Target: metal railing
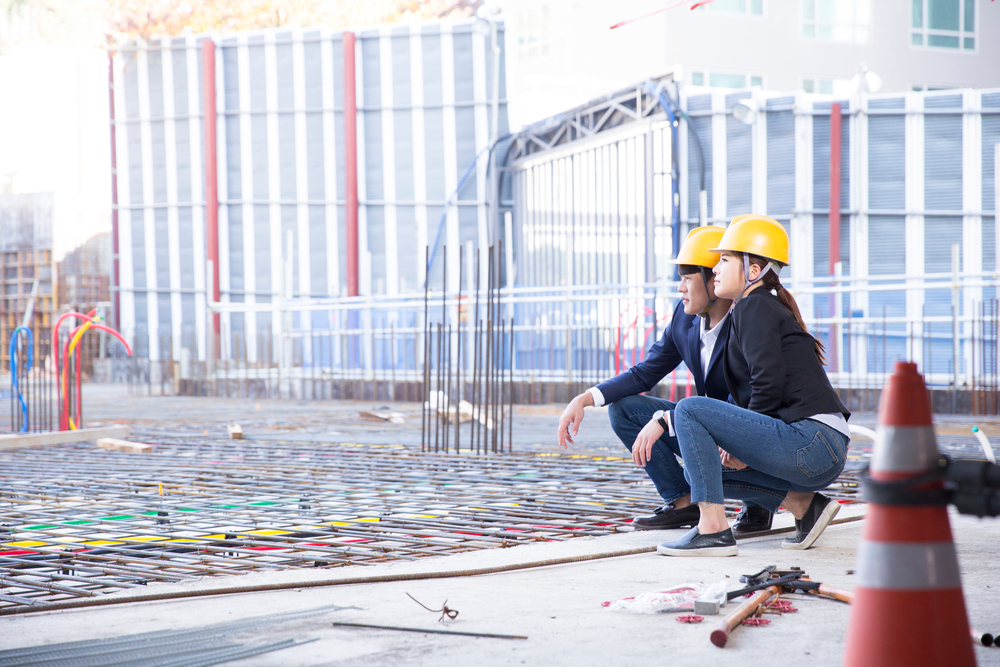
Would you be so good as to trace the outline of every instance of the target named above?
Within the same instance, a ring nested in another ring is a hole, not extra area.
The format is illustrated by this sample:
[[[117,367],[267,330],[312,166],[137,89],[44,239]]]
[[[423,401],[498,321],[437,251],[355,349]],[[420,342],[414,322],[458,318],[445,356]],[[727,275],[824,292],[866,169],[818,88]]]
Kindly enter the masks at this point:
[[[327,299],[277,299],[267,304],[219,303],[213,309],[224,314],[221,336],[208,342],[217,360],[199,363],[196,350],[160,361],[120,360],[138,393],[176,393],[251,397],[348,398],[383,400],[425,400],[424,377],[447,363],[452,373],[464,369],[460,397],[470,394],[474,375],[477,328],[474,303],[497,297],[503,308],[498,318],[513,323],[512,352],[501,362],[516,403],[559,401],[637,364],[668,324],[677,302],[676,282],[639,284],[575,285],[542,288],[506,287],[496,290],[448,291]],[[897,359],[915,359],[932,389],[952,391],[955,410],[962,401],[973,411],[998,412],[998,275],[994,273],[946,273],[921,275],[835,276],[798,280],[794,290],[808,328],[827,346],[830,381],[851,396],[874,392],[859,409],[875,409],[878,392]],[[662,381],[654,392],[679,398],[693,391],[693,382],[683,366]],[[427,355],[427,331],[436,332],[438,323],[446,331],[451,353]],[[172,342],[164,341],[160,349],[173,350]],[[256,328],[246,325],[255,313]]]

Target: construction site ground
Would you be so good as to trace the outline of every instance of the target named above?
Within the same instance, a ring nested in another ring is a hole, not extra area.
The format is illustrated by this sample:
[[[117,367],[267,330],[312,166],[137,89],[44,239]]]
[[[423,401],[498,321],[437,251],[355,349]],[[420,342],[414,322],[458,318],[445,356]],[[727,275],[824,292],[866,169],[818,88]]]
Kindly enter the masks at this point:
[[[121,600],[119,604],[27,612],[16,605],[0,608],[0,664],[17,649],[37,649],[69,642],[115,641],[142,635],[134,644],[153,643],[157,633],[180,637],[159,655],[176,651],[181,664],[300,665],[424,664],[539,665],[699,664],[752,666],[841,665],[850,606],[817,597],[790,596],[799,612],[768,616],[769,625],[737,628],[724,649],[713,646],[708,635],[721,616],[708,616],[699,624],[679,624],[674,613],[643,615],[605,608],[601,603],[691,582],[732,581],[770,565],[802,568],[812,579],[849,590],[854,586],[855,555],[864,524],[865,504],[852,501],[850,483],[837,490],[843,504],[836,524],[808,551],[789,551],[780,546],[794,520],[786,511],[778,514],[771,534],[740,540],[737,558],[669,558],[655,554],[656,543],[681,536],[684,530],[633,532],[625,525],[633,512],[659,504],[651,484],[633,467],[610,428],[605,409],[589,410],[575,445],[566,452],[555,444],[560,406],[522,406],[515,408],[512,453],[470,454],[468,429],[462,431],[459,453],[421,454],[421,409],[415,404],[129,396],[119,384],[85,387],[86,426],[128,423],[133,441],[155,443],[154,454],[103,452],[109,471],[150,469],[144,478],[155,481],[158,468],[182,471],[179,461],[203,461],[211,444],[211,463],[224,472],[228,461],[217,452],[228,447],[243,467],[274,454],[273,466],[293,470],[322,453],[337,461],[400,461],[417,474],[424,462],[439,475],[466,475],[471,483],[455,486],[457,495],[481,493],[493,505],[478,508],[474,523],[457,508],[421,517],[431,538],[425,550],[404,541],[418,532],[402,513],[403,542],[385,542],[383,563],[367,552],[346,550],[343,564],[303,554],[300,566],[278,567],[244,550],[257,541],[223,540],[255,566],[240,574],[187,577],[89,594],[85,602]],[[1000,633],[1000,585],[994,577],[1000,521],[951,514],[969,619],[978,631]],[[496,474],[510,469],[526,479],[546,479],[548,502],[539,494],[538,516],[559,497],[559,481],[547,477],[566,474],[565,486],[593,484],[595,513],[622,509],[619,519],[587,515],[571,494],[550,527],[543,518],[532,518],[530,529],[510,518],[464,542],[441,538],[433,525],[438,520],[456,534],[468,535],[454,526],[490,526],[504,505],[525,506],[523,488],[477,477],[475,471],[489,465]],[[93,442],[0,452],[1,487],[12,489],[11,470],[36,471],[46,459],[86,471]],[[944,416],[935,419],[941,448],[956,456],[983,457],[970,427],[977,424],[993,442],[1000,440],[1000,421],[995,417]],[[251,619],[258,621],[234,626],[225,639],[236,650],[252,647],[228,663],[198,662],[199,635],[192,634],[184,654],[182,630],[200,630]],[[372,500],[371,519],[391,528],[393,504],[406,505],[412,501],[404,491],[386,501],[385,493]],[[317,482],[309,503],[299,497],[295,512],[316,513],[326,500]],[[1000,665],[1000,648],[976,647],[979,665]],[[863,464],[871,445],[859,437],[852,445],[852,469]],[[459,615],[443,623],[408,596],[435,610],[445,604]],[[398,412],[403,423],[365,419],[361,412]],[[170,525],[147,528],[177,531],[188,515],[170,509]],[[14,504],[0,503],[0,523],[10,526]],[[226,426],[240,423],[245,440],[229,441]],[[424,633],[334,624],[358,624],[439,631]],[[874,428],[875,414],[858,414],[851,422]],[[221,562],[228,554],[219,546],[205,563]],[[37,599],[39,606],[69,599],[50,596]],[[42,501],[22,511],[52,511]],[[276,649],[254,655],[253,647],[264,644]],[[66,646],[69,657],[89,645]],[[500,634],[507,637],[475,637],[456,633]]]

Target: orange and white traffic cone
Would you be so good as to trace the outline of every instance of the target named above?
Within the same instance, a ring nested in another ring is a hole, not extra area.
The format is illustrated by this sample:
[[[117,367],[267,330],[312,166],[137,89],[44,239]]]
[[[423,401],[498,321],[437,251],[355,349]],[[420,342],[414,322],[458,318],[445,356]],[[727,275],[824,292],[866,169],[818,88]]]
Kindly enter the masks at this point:
[[[913,505],[880,503],[873,499],[870,503],[857,556],[857,581],[851,611],[844,662],[846,667],[932,666],[962,667],[976,665],[961,585],[959,567],[945,504]],[[899,362],[883,390],[877,428],[878,436],[870,466],[870,476],[876,483],[906,480],[925,475],[939,466],[939,455],[933,429],[928,391],[915,363]],[[921,487],[921,491],[940,492],[941,481]]]

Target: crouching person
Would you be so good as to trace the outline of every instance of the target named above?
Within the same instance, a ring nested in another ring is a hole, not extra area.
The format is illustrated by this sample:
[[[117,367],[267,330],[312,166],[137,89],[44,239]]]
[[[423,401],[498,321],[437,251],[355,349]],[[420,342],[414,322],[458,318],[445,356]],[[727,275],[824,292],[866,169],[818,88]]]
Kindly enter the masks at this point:
[[[673,263],[679,265],[681,298],[663,335],[642,361],[625,372],[575,397],[566,408],[559,422],[559,443],[564,449],[578,432],[586,407],[608,405],[612,428],[631,453],[636,464],[644,468],[665,504],[649,515],[636,517],[632,525],[639,530],[672,529],[698,525],[700,517],[699,505],[691,502],[691,488],[677,459],[680,451],[676,437],[668,433],[664,415],[676,407],[673,402],[640,394],[651,389],[683,361],[693,375],[698,395],[726,402],[729,392],[723,372],[722,350],[729,326],[728,312],[732,303],[730,299],[717,298],[712,271],[720,256],[708,250],[718,246],[725,230],[717,227],[699,227],[691,231]],[[746,504],[733,530],[739,535],[771,528],[772,512],[758,505]]]
[[[658,545],[658,552],[672,556],[736,556],[737,545],[724,513],[723,498],[749,499],[773,511],[783,504],[795,517],[796,534],[783,542],[782,547],[801,550],[811,546],[838,512],[838,502],[819,493],[838,477],[846,462],[849,439],[848,419],[850,414],[834,391],[823,367],[824,346],[807,332],[794,298],[781,284],[778,275],[781,267],[788,264],[788,235],[777,221],[763,216],[737,216],[716,247],[721,259],[714,269],[717,296],[734,300],[727,341],[721,342],[725,376],[732,404],[694,397],[682,400],[667,417],[668,432],[676,436],[691,489],[691,501],[700,504],[700,521],[683,538]]]

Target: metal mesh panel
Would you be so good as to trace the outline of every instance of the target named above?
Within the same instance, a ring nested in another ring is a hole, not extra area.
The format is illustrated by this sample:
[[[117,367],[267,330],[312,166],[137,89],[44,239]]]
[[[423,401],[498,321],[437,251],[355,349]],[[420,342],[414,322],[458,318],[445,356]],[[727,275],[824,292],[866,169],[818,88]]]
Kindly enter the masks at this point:
[[[905,205],[905,120],[903,116],[871,116],[868,123],[869,145],[869,207],[876,209],[903,209]]]
[[[266,205],[254,205],[253,209],[254,251],[256,282],[256,291],[265,293],[273,290],[272,281],[271,258],[271,233],[270,208]]]
[[[128,156],[129,202],[132,207],[142,206],[144,202],[143,177],[143,156],[141,136],[141,131],[139,125],[130,125],[125,127]]]
[[[794,131],[795,121],[792,111],[767,113],[767,210],[769,215],[789,215],[795,204],[795,135]]]
[[[424,84],[423,93],[425,106],[439,105],[443,102],[442,77],[442,62],[440,28],[436,26],[427,26],[422,29],[421,45],[423,58],[423,74]]]
[[[397,219],[397,246],[398,250],[397,265],[399,280],[398,290],[404,291],[417,289],[420,285],[419,274],[419,269],[423,259],[423,254],[417,243],[417,227],[414,206],[398,206],[396,211]]]
[[[475,161],[476,155],[476,129],[475,110],[470,107],[460,107],[455,109],[455,127],[457,172],[459,179]],[[477,173],[478,167],[473,167],[467,180],[459,192],[458,200],[474,201],[478,195]]]
[[[905,274],[906,253],[905,216],[871,216],[869,220],[869,276]],[[870,372],[884,373],[892,367],[895,359],[905,357],[906,338],[904,325],[884,325],[877,328],[886,339],[884,351],[876,344],[869,349],[868,367]],[[869,316],[873,318],[886,317],[901,317],[906,315],[906,304],[905,291],[895,291],[873,292],[869,294]],[[871,284],[879,284],[874,279]]]
[[[192,220],[192,209],[188,206],[178,207],[177,213],[179,248],[179,266],[178,264],[180,287],[188,289],[195,288],[194,279],[194,253],[195,241]]]
[[[183,38],[173,40],[174,47],[168,52],[171,59],[172,65],[173,88],[172,92],[175,114],[184,115],[190,112],[188,89],[188,51]]]
[[[366,207],[367,223],[367,244],[371,260],[371,293],[385,293],[386,287],[386,246],[384,213],[384,206],[376,206],[370,205]]]
[[[451,193],[445,193],[444,156],[444,129],[443,113],[441,109],[427,109],[424,114],[425,148],[425,179],[427,190],[426,199],[442,201]],[[437,217],[428,216],[428,220],[436,224]]]
[[[328,256],[326,229],[326,207],[322,205],[313,205],[308,207],[309,225],[309,232],[310,290],[313,295],[330,295],[330,287],[327,276],[327,263],[332,260]]]
[[[708,202],[706,215],[711,218],[713,214],[713,145],[712,122],[711,117],[698,117],[691,119],[688,129],[687,159],[688,167],[688,216],[690,220],[697,220],[699,215],[699,190],[701,183],[701,165],[698,159],[704,159],[705,181]],[[692,105],[696,100],[707,99],[710,105],[710,96],[705,95],[689,99],[688,103],[689,111],[695,111]],[[699,158],[696,142],[694,136],[696,132],[702,145],[703,157]]]
[[[996,152],[995,144],[1000,143],[1000,115],[992,114],[981,116],[982,130],[982,192],[983,210],[995,210],[996,206]],[[985,101],[986,95],[983,95],[985,107]],[[998,99],[998,106],[1000,106],[1000,99]],[[996,96],[1000,98],[1000,93]]]
[[[245,290],[245,252],[243,236],[243,206],[230,206],[228,210],[228,246],[227,253],[229,264],[229,289],[235,292],[241,292]]]
[[[177,122],[174,126],[175,136],[175,153],[177,197],[178,203],[190,203],[192,198],[192,182],[194,177],[191,167],[190,125],[187,120]]]
[[[414,189],[414,167],[412,110],[397,110],[393,112],[394,136],[394,149],[396,199],[400,201],[414,201],[416,197]]]
[[[453,50],[455,97],[457,103],[474,101],[474,81],[472,35],[467,33],[463,34],[455,33],[453,37]]]
[[[962,210],[963,154],[962,116],[958,115],[929,115],[924,118],[925,138],[925,208],[929,210]],[[928,98],[927,102],[938,101],[945,98]]]
[[[726,119],[727,177],[727,203],[726,215],[729,216],[752,211],[752,128],[730,115]],[[744,92],[726,95],[726,105],[728,110],[739,100],[749,98],[751,93]]]
[[[959,268],[962,264],[962,217],[927,217],[924,222],[925,230],[925,273],[947,273],[952,271],[952,244],[958,244],[960,248]],[[950,322],[928,323],[928,328],[933,340],[924,353],[925,364],[931,372],[951,371],[953,366],[952,349],[952,327]],[[952,316],[952,290],[948,289],[926,290],[924,296],[925,316]],[[959,300],[959,316],[962,310],[962,300]]]
[[[285,262],[290,256],[292,263],[292,282],[291,289],[293,296],[298,296],[302,290],[299,279],[298,265],[301,259],[298,255],[298,211],[296,205],[281,205],[280,210],[281,240],[279,246],[281,250],[279,256],[281,263],[282,276],[285,276]],[[288,232],[292,234],[291,246],[288,245]]]
[[[291,113],[281,113],[277,115],[278,133],[279,174],[280,192],[280,199],[287,201],[297,199],[297,184],[299,176],[296,169],[296,137],[295,116]]]
[[[269,155],[267,117],[264,115],[256,114],[249,117],[251,138],[252,184],[253,191],[251,196],[256,200],[267,200],[269,196]]]
[[[150,156],[152,167],[153,203],[163,203],[167,201],[167,177],[166,156],[165,125],[163,121],[150,122],[151,147]]]

